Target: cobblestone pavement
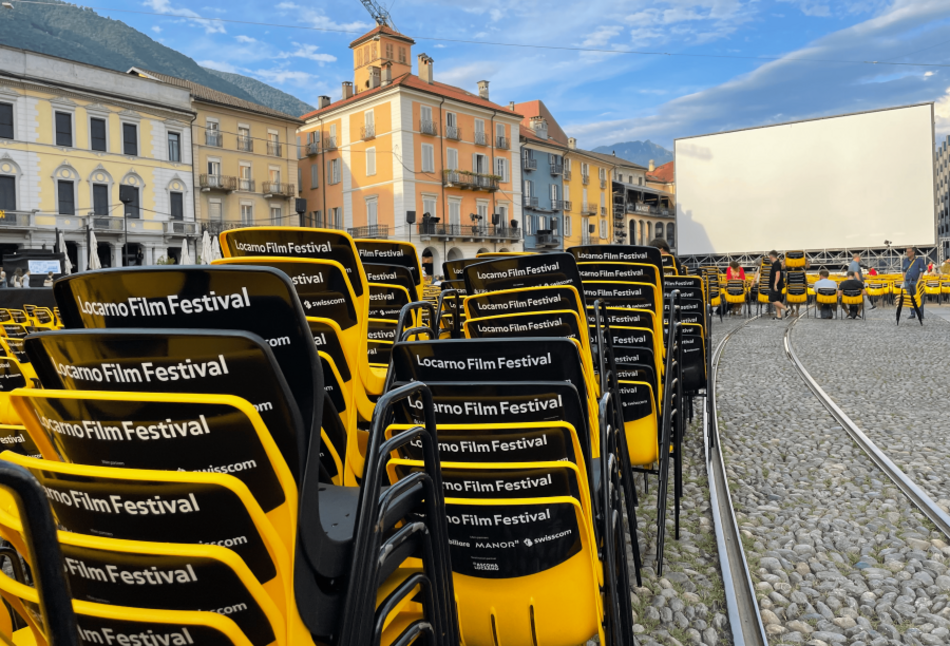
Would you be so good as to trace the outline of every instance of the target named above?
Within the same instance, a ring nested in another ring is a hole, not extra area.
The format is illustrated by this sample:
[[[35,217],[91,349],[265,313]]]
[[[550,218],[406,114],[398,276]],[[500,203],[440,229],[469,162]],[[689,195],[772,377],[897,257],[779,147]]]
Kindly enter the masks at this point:
[[[950,551],[939,533],[906,500],[842,430],[806,388],[783,353],[784,322],[757,320],[739,332],[727,345],[720,368],[718,389],[719,423],[731,492],[770,644],[881,646],[888,644],[950,644],[950,577],[946,571]],[[820,321],[840,325],[863,325],[860,321]]]
[[[631,580],[634,587],[631,595],[638,643],[645,646],[653,644],[723,646],[732,644],[732,635],[728,624],[723,585],[709,503],[709,494],[703,447],[701,409],[698,409],[685,439],[684,462],[684,497],[682,501],[680,541],[673,539],[673,514],[672,469],[667,524],[664,577],[657,577],[655,573],[656,547],[656,476],[648,476],[648,494],[641,497],[638,509],[639,539],[643,555],[643,588],[637,588],[631,571]],[[722,325],[717,320],[713,327],[713,350],[725,332],[741,323],[739,319],[726,318]],[[643,481],[638,476],[637,493],[643,493]],[[699,408],[701,400],[695,401]]]
[[[950,307],[926,307],[924,327],[907,320],[895,326],[895,308],[879,308],[871,313],[867,321],[836,321],[801,319],[792,333],[793,346],[805,367],[828,394],[881,449],[946,511],[950,514],[950,417],[946,406],[950,383],[945,379],[950,359],[950,325],[937,313],[950,313]]]

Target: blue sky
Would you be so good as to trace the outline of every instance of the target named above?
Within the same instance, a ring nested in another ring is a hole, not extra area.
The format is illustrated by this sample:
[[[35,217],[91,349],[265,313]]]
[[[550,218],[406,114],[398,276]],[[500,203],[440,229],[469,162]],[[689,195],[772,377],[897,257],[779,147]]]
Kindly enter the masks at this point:
[[[477,80],[491,80],[491,99],[502,104],[542,98],[562,125],[584,148],[634,139],[649,139],[671,149],[674,138],[770,123],[928,101],[937,101],[937,136],[950,134],[950,0],[584,0],[524,0],[519,3],[508,0],[383,0],[399,30],[417,39],[414,54],[425,52],[435,59],[435,79],[476,91]],[[137,10],[163,15],[139,15],[102,9],[102,5],[131,10],[135,5],[99,0],[98,12],[121,20],[207,66],[254,76],[312,104],[324,93],[338,99],[341,81],[352,78],[349,42],[374,24],[359,0],[273,0],[264,5],[248,0],[137,0]],[[451,40],[594,48],[609,52],[584,52],[460,43]],[[927,63],[921,66],[870,65],[847,61],[878,61]],[[612,53],[623,50],[662,52],[680,56],[646,56]],[[268,26],[217,21],[204,18],[273,23]],[[752,60],[731,57],[767,57],[779,60]]]

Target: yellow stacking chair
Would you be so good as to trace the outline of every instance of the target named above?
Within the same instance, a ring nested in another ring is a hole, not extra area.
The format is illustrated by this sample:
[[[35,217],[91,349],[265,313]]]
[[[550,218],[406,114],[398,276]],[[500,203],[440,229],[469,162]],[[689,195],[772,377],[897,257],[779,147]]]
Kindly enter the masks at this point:
[[[834,312],[834,318],[837,318],[838,314],[838,302],[837,289],[829,288],[821,288],[816,290],[815,301],[816,305],[815,310],[815,316],[818,318],[821,306],[826,305],[830,306]]]

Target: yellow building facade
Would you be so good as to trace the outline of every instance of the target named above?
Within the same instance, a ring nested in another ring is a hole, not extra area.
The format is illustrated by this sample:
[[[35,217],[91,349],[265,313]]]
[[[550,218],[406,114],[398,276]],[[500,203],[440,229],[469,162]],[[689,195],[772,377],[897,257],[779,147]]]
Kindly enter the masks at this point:
[[[98,241],[94,250],[103,266],[119,266],[127,240],[127,264],[151,264],[177,255],[188,235],[194,233],[194,204],[191,150],[191,122],[194,117],[187,91],[167,88],[157,83],[84,64],[7,47],[0,47],[0,211],[0,254],[22,249],[53,249],[57,230],[64,232],[69,257],[76,270],[88,268],[92,235]]]
[[[594,244],[609,244],[613,239],[613,230],[610,216],[610,182],[612,167],[593,154],[576,148],[576,141],[572,137],[569,141],[569,149],[564,159],[563,190],[565,204],[564,215],[564,247],[568,248],[572,246]]]
[[[224,229],[242,226],[296,226],[300,224],[294,201],[299,192],[298,158],[306,156],[296,137],[296,130],[303,122],[297,118],[189,81],[133,67],[128,73],[154,80],[189,93],[192,108],[196,114],[192,127],[194,171],[195,217],[200,229],[208,229],[214,236]]]

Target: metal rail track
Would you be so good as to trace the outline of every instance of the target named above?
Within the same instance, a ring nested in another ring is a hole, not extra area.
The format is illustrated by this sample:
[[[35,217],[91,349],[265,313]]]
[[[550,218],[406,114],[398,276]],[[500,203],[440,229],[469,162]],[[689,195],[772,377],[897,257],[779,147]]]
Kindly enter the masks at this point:
[[[784,345],[786,354],[793,364],[806,385],[829,412],[841,425],[858,445],[869,457],[932,523],[946,536],[950,539],[950,516],[941,510],[932,499],[911,480],[851,419],[831,398],[814,379],[804,366],[794,350],[791,340],[791,334],[796,324],[801,320],[801,316],[789,324],[784,336]]]
[[[711,508],[725,592],[727,608],[734,646],[767,646],[768,642],[758,609],[758,604],[736,521],[724,465],[718,429],[716,399],[716,385],[719,362],[724,348],[732,335],[749,323],[760,317],[756,316],[733,329],[719,343],[713,356],[710,383],[712,392],[707,394],[711,399],[711,406],[704,406],[703,424],[706,465],[709,483]]]

